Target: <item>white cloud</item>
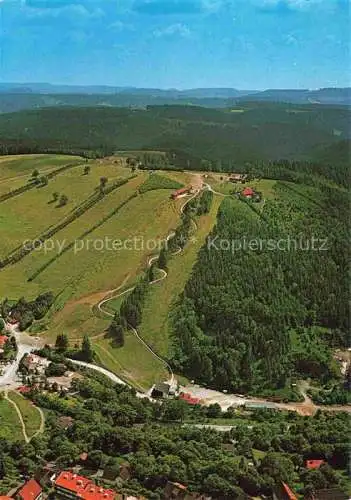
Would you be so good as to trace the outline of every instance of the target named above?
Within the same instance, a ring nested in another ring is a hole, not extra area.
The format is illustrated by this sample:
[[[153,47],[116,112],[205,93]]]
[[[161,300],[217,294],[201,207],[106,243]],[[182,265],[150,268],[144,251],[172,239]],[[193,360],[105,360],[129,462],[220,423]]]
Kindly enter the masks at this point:
[[[295,45],[295,46],[299,44],[299,41],[296,35],[292,33],[289,33],[284,36],[283,35],[283,39],[287,46],[288,45]]]
[[[216,12],[221,9],[224,5],[224,1],[222,0],[203,0],[201,1],[203,9],[208,12]]]
[[[176,23],[163,28],[157,29],[153,32],[156,37],[169,37],[173,36],[184,37],[188,37],[191,35],[191,31],[189,29],[185,24],[180,23]]]
[[[118,32],[129,30],[131,31],[134,30],[134,26],[130,24],[124,22],[120,20],[117,20],[109,25],[108,27],[112,30]]]
[[[338,0],[251,0],[255,5],[263,7],[273,7],[281,5],[285,5],[289,8],[299,10],[305,10],[317,6],[334,7],[338,2]]]

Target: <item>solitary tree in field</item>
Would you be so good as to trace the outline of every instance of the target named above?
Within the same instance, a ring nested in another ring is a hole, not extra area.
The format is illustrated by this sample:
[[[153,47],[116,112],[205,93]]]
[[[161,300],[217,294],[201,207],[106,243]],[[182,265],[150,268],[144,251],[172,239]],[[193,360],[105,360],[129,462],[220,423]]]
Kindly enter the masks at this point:
[[[37,177],[38,179],[39,173],[39,172],[36,168],[32,173],[32,178],[36,179]]]
[[[59,193],[58,192],[54,192],[52,195],[53,199],[54,202],[58,201],[59,197]]]
[[[48,185],[48,177],[46,176],[41,176],[39,180],[41,185],[44,186]]]
[[[65,206],[68,202],[68,198],[64,193],[60,198],[59,204],[60,208],[61,206]]]
[[[87,164],[84,168],[84,175],[88,175],[90,173],[91,167],[88,165]]]
[[[100,191],[103,192],[106,185],[108,181],[107,177],[101,177],[100,180]]]
[[[85,335],[82,342],[81,353],[84,360],[84,361],[91,362],[93,359],[94,355],[90,340],[88,336],[86,335]]]

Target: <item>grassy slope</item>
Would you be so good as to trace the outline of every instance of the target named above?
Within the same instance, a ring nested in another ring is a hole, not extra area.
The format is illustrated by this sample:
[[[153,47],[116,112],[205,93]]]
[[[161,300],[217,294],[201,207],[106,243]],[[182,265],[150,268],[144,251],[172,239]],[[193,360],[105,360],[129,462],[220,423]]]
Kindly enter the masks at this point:
[[[9,295],[13,298],[23,295],[30,298],[43,291],[52,290],[58,294],[53,314],[41,322],[47,341],[53,341],[58,333],[67,332],[74,343],[79,342],[84,334],[94,337],[103,334],[111,320],[95,316],[92,308],[102,299],[108,290],[114,289],[123,283],[128,287],[146,266],[147,257],[154,252],[147,248],[137,250],[99,251],[93,248],[85,249],[77,254],[70,250],[59,257],[32,282],[28,283],[27,278],[44,263],[50,260],[57,250],[45,254],[39,251],[33,253],[14,266],[1,271],[0,295]],[[182,291],[197,257],[197,253],[215,222],[216,214],[221,199],[218,195],[215,199],[210,215],[199,218],[196,239],[188,244],[183,252],[170,260],[168,278],[150,289],[140,333],[157,351],[167,357],[168,352],[169,334],[168,313],[173,303]],[[107,238],[123,240],[135,236],[142,236],[145,240],[158,238],[162,239],[179,224],[179,204],[169,200],[169,190],[158,189],[141,195],[131,201],[112,218],[88,236],[90,241]],[[93,344],[101,364],[142,388],[147,389],[156,381],[168,377],[165,368],[132,334],[127,334],[124,348],[115,348],[108,338],[93,338]],[[109,213],[138,189],[148,176],[147,172],[139,172],[136,178],[106,197],[94,207],[55,236],[66,244],[74,240]],[[103,162],[94,162],[91,173],[87,176],[77,175],[78,169],[65,173],[58,179],[66,189],[72,189],[72,195],[77,203],[83,201],[92,185],[96,185],[103,174],[112,179],[111,170],[116,176],[129,175],[130,171],[117,166],[111,161],[110,165]],[[24,208],[30,193],[18,197],[22,203],[17,206],[19,216],[34,220],[33,225],[36,229],[41,222],[43,208],[47,207],[47,194],[41,201],[41,209],[28,213]],[[188,173],[167,172],[161,174],[168,178],[186,184],[192,183],[192,176]],[[117,299],[108,306],[112,309],[118,307],[121,301]],[[47,217],[51,224],[55,211]],[[47,188],[33,192],[32,197]],[[51,187],[52,191],[60,189]]]
[[[81,158],[76,156],[60,155],[50,155],[42,154],[40,155],[24,155],[4,156],[0,156],[0,180],[6,180],[11,179],[17,176],[26,176],[30,177],[33,171],[37,169],[41,175],[48,170],[62,166],[69,163],[73,163]]]
[[[190,275],[192,268],[196,261],[198,252],[203,245],[207,236],[215,223],[217,211],[221,201],[221,197],[215,197],[211,210],[209,214],[201,217],[198,221],[198,229],[194,236],[194,240],[189,242],[182,253],[175,256],[169,261],[168,268],[168,277],[164,280],[153,287],[148,296],[146,302],[143,312],[143,320],[139,331],[141,336],[161,355],[167,356],[169,352],[169,336],[170,332],[169,315],[172,305],[182,291]]]
[[[5,438],[11,440],[23,440],[22,429],[15,409],[8,400],[0,399],[0,438]]]
[[[148,390],[156,382],[169,378],[167,371],[162,363],[153,356],[140,342],[132,333],[128,333],[125,337],[125,344],[123,348],[116,348],[109,339],[104,338],[93,342],[93,347],[99,358],[101,364],[137,387],[143,390]]]
[[[55,248],[45,254],[44,250],[33,252],[14,266],[10,266],[1,271],[0,296],[10,295],[14,298],[24,295],[28,298],[36,296],[42,291],[53,290],[56,294],[69,287],[73,293],[77,287],[76,280],[86,272],[86,251],[74,256],[73,251],[62,255],[55,263],[48,268],[31,283],[27,283],[27,280],[35,270],[48,261],[58,252],[58,244],[71,242],[80,236],[84,231],[92,226],[122,202],[135,192],[138,181],[134,179],[129,183],[123,186],[107,196],[75,221],[54,236]],[[117,215],[107,224],[114,225]],[[81,291],[87,293],[91,289],[87,288]],[[117,234],[110,229],[112,236]],[[47,220],[45,228],[49,225]],[[91,237],[96,236],[92,233]],[[67,176],[66,180],[71,178]],[[97,257],[95,252],[95,261]]]
[[[10,392],[9,397],[12,401],[16,403],[22,415],[25,424],[27,436],[30,438],[40,429],[41,419],[40,414],[38,410],[31,402],[31,401],[25,398],[17,392]]]
[[[112,251],[99,252],[93,249],[83,251],[75,256],[72,251],[68,252],[60,257],[53,266],[49,268],[41,276],[42,280],[46,273],[52,281],[56,265],[62,270],[58,272],[58,278],[62,277],[61,271],[74,263],[69,278],[66,277],[67,287],[74,287],[74,295],[78,297],[87,295],[94,292],[106,292],[116,288],[128,278],[128,285],[145,268],[148,255],[153,253],[145,247],[144,249],[124,249],[116,252]],[[171,230],[177,225],[179,216],[174,203],[169,200],[169,192],[164,190],[158,190],[146,193],[135,198],[119,212],[117,216],[92,233],[89,238],[103,239],[105,237],[125,239],[135,236],[142,237],[145,241],[155,239],[164,239]],[[56,315],[50,328],[50,338],[53,339],[59,332],[66,331],[76,338],[82,337],[85,333],[89,335],[100,334],[110,322],[103,319],[96,318],[91,311],[91,306],[97,303],[103,297],[97,297],[94,301],[88,296],[77,302],[73,301],[67,304],[65,308]],[[62,286],[66,286],[62,278]]]
[[[10,233],[1,247],[0,256],[4,256],[26,240],[37,237],[41,232],[63,220],[77,206],[96,192],[100,177],[105,176],[112,180],[117,178],[119,172],[125,175],[126,170],[112,166],[95,165],[89,175],[83,175],[83,166],[78,166],[56,177],[45,187],[33,189],[1,204],[0,231]],[[51,203],[54,192],[67,195],[70,202],[65,206],[59,208],[56,203]]]

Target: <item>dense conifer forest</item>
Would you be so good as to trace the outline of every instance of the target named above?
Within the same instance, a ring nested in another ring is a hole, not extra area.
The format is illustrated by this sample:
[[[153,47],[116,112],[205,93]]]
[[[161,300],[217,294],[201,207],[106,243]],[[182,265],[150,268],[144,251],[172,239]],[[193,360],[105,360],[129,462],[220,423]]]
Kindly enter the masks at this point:
[[[285,103],[265,103],[245,102],[231,109],[212,109],[195,106],[149,106],[145,109],[138,109],[99,107],[64,107],[40,109],[0,115],[0,153],[5,154],[45,152],[80,153],[89,156],[103,156],[122,150],[160,150],[166,152],[167,156],[162,163],[149,164],[150,168],[202,169],[224,171],[237,171],[245,168],[245,161],[259,165],[284,159],[290,161],[313,162],[309,168],[315,171],[331,164],[335,168],[348,163],[350,129],[349,131],[350,111],[348,107],[309,105],[302,106]]]
[[[283,390],[294,378],[304,376],[327,382],[337,376],[329,347],[346,346],[349,318],[347,305],[348,289],[348,221],[347,217],[348,197],[343,189],[326,187],[322,189],[292,184],[288,182],[277,182],[275,190],[275,198],[266,200],[263,209],[257,209],[254,204],[229,197],[224,200],[219,211],[216,226],[199,255],[198,261],[183,294],[173,312],[174,342],[173,365],[198,381],[223,390],[258,393],[272,389]]]

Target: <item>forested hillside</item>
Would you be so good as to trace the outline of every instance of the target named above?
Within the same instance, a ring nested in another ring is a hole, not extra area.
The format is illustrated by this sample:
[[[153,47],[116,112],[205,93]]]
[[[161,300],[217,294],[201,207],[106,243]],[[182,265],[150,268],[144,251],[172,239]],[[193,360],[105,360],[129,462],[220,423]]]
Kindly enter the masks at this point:
[[[262,214],[250,203],[227,197],[220,208],[216,227],[201,251],[193,273],[173,314],[174,336],[174,366],[192,378],[220,389],[258,393],[271,388],[283,389],[292,377],[307,376],[324,381],[337,377],[328,346],[346,345],[349,320],[347,304],[348,292],[348,215],[348,196],[343,190],[336,188],[312,188],[279,181],[275,191],[275,199],[266,200]]]
[[[327,147],[326,160],[329,165],[331,147],[338,149],[338,144],[349,139],[349,126],[350,112],[348,108],[312,105],[304,106],[267,103],[243,103],[233,109],[220,110],[190,106],[152,106],[143,111],[124,108],[94,107],[69,107],[51,108],[0,115],[0,150],[1,154],[52,151],[105,155],[120,150],[161,150],[170,154],[166,167],[198,169],[206,166],[210,169],[229,171],[242,169],[246,162],[259,163],[284,159],[324,162],[324,151]],[[348,148],[342,147],[339,159],[344,164],[348,162]]]

